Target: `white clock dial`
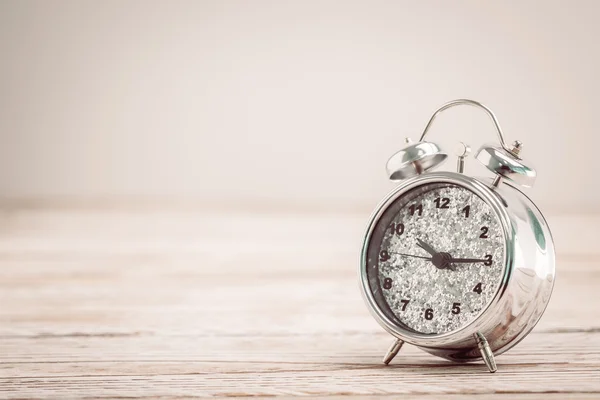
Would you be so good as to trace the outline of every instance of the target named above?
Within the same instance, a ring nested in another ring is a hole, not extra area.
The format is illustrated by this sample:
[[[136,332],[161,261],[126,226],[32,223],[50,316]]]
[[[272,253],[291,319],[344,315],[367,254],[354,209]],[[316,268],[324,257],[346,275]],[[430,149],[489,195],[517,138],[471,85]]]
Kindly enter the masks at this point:
[[[384,313],[410,330],[426,334],[439,334],[457,330],[474,320],[492,300],[499,286],[504,269],[504,235],[499,219],[490,206],[474,193],[460,186],[446,183],[435,183],[421,186],[406,193],[391,204],[381,216],[369,242],[368,259],[368,269],[369,283],[375,299]]]

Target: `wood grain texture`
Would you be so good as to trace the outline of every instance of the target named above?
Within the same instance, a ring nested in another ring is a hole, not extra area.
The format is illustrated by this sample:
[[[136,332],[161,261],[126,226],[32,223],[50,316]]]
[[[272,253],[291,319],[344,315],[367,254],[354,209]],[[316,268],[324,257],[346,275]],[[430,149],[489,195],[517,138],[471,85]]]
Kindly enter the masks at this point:
[[[511,351],[497,358],[500,371],[490,375],[481,363],[452,364],[406,345],[391,366],[385,367],[380,361],[391,340],[370,316],[360,296],[356,274],[361,235],[366,218],[365,214],[209,213],[193,209],[169,210],[159,209],[36,207],[28,209],[6,208],[0,212],[0,398],[163,398],[277,396],[283,398],[305,396],[332,399],[353,396],[378,398],[403,394],[403,399],[443,397],[447,399],[469,398],[528,399],[600,398],[600,308],[597,304],[600,285],[600,251],[587,238],[577,241],[574,232],[592,232],[599,216],[558,216],[550,219],[558,249],[558,275],[553,298],[546,313],[531,335]]]

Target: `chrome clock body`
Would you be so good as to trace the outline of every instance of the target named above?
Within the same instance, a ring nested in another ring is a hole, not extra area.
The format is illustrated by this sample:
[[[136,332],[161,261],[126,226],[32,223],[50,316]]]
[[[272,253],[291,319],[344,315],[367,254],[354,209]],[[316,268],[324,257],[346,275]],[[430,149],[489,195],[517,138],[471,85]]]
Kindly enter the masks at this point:
[[[538,173],[520,156],[523,146],[519,140],[508,146],[496,117],[489,108],[474,100],[461,99],[448,102],[433,113],[417,144],[406,139],[407,146],[393,155],[386,164],[389,179],[401,182],[380,204],[372,215],[363,241],[359,269],[362,293],[369,310],[382,327],[396,338],[384,358],[385,365],[394,358],[404,343],[412,344],[432,354],[454,361],[483,360],[491,373],[496,371],[495,357],[516,345],[529,333],[540,319],[550,300],[555,278],[555,251],[550,229],[540,210],[517,186],[532,187]],[[491,178],[477,178],[465,175],[465,162],[471,148],[462,142],[457,154],[457,172],[431,172],[448,157],[437,144],[423,140],[436,117],[442,111],[460,105],[478,107],[488,114],[497,132],[499,145],[483,145],[474,157],[495,175]],[[474,236],[472,232],[480,227],[482,220],[482,236]],[[473,211],[473,220],[460,219],[460,212],[469,219],[469,210]],[[440,214],[440,208],[451,214]],[[416,215],[424,220],[412,219]],[[481,237],[488,242],[478,242]]]
[[[489,188],[493,180],[478,179],[451,172],[440,172],[421,175],[405,181],[383,200],[371,218],[363,243],[359,271],[363,296],[373,316],[389,333],[407,343],[413,344],[432,354],[456,361],[482,359],[475,335],[479,332],[486,338],[493,353],[497,355],[511,348],[529,333],[541,316],[549,301],[554,281],[554,246],[549,228],[541,213],[528,197],[512,186],[504,184],[493,190]],[[492,299],[476,319],[456,330],[440,334],[424,334],[406,329],[390,319],[381,309],[381,305],[375,301],[368,279],[368,251],[373,230],[385,210],[396,200],[412,189],[429,183],[449,183],[464,187],[482,198],[492,209],[499,219],[503,230],[505,248],[501,280]]]

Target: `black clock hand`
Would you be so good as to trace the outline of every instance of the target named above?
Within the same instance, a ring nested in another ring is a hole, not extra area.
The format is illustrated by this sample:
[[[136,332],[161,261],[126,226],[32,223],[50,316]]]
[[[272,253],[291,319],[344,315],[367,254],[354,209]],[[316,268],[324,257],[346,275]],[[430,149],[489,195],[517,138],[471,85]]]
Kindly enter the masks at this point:
[[[485,262],[489,260],[485,259],[464,258],[453,258],[448,262],[453,263],[470,263]]]
[[[429,259],[437,269],[442,269],[447,268],[455,272],[455,267],[449,262],[451,258],[450,254],[437,252],[433,247],[422,240],[421,239],[417,239],[418,246],[433,256]]]
[[[407,253],[389,252],[392,254],[400,255],[410,257],[424,259],[430,261],[433,259],[430,257],[426,257],[417,255],[405,254]]]
[[[418,245],[420,247],[433,256],[434,256],[439,253],[428,244],[420,239],[417,239]]]

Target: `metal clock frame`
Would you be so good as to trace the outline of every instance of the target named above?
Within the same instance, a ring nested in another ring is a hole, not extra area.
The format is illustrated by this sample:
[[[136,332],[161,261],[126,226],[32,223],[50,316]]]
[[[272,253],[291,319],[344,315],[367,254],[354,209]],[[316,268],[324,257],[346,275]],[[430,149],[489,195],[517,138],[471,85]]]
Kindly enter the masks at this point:
[[[405,139],[408,146],[394,154],[388,161],[386,167],[390,180],[401,180],[401,184],[385,197],[371,216],[363,242],[359,266],[362,294],[371,313],[384,329],[397,338],[384,357],[384,363],[388,364],[400,350],[404,342],[412,344],[432,354],[454,361],[468,361],[483,359],[491,373],[496,371],[495,355],[503,353],[521,341],[536,325],[548,305],[553,288],[555,273],[555,257],[553,239],[547,223],[539,209],[517,186],[532,187],[537,172],[520,157],[523,145],[520,141],[515,141],[510,148],[506,143],[502,130],[495,115],[488,107],[474,100],[458,99],[445,104],[432,114],[417,144],[411,144],[410,139]],[[440,334],[424,334],[405,329],[392,321],[381,311],[371,292],[367,275],[368,249],[376,225],[388,207],[411,189],[429,183],[451,183],[471,191],[489,205],[499,219],[504,233],[504,264],[500,282],[492,299],[473,320],[456,330]],[[485,111],[494,124],[500,146],[483,145],[476,155],[476,159],[496,175],[493,179],[471,177],[464,175],[464,161],[471,148],[464,143],[458,155],[457,172],[429,172],[445,160],[447,156],[436,143],[423,141],[437,115],[443,111],[460,105],[469,105]]]
[[[424,175],[410,179],[392,191],[379,205],[371,217],[364,239],[360,263],[360,272],[363,296],[369,305],[372,314],[383,327],[392,335],[408,343],[418,346],[444,346],[451,345],[465,338],[472,338],[472,335],[481,329],[478,323],[486,313],[493,312],[509,281],[513,266],[514,238],[511,233],[509,218],[507,213],[496,196],[484,185],[480,182],[467,176],[450,172],[439,172]],[[471,321],[457,330],[435,335],[418,333],[406,330],[391,321],[379,308],[370,290],[367,273],[367,259],[371,236],[379,220],[384,212],[393,202],[412,189],[429,183],[450,183],[463,187],[479,196],[488,204],[499,218],[502,228],[504,239],[504,249],[503,270],[501,276],[501,281],[492,299],[480,313]]]
[[[383,328],[397,339],[383,359],[386,364],[396,355],[405,341],[435,355],[455,361],[470,361],[483,359],[491,372],[496,370],[494,355],[499,355],[514,346],[527,335],[540,318],[549,300],[554,280],[554,252],[551,234],[541,213],[529,198],[516,188],[505,183],[499,187],[493,185],[491,178],[487,186],[484,179],[480,179],[453,172],[434,172],[417,176],[405,181],[391,192],[378,206],[370,219],[364,239],[360,258],[359,273],[363,297],[371,313]],[[503,230],[504,240],[504,251],[503,270],[498,287],[491,301],[474,319],[457,330],[440,334],[423,334],[407,330],[390,320],[380,309],[371,292],[367,274],[368,249],[373,232],[381,216],[391,204],[410,190],[429,183],[452,183],[471,191],[485,201],[497,215]],[[539,249],[531,250],[536,261],[532,264],[525,260],[523,246],[529,243],[536,234],[531,227],[539,225],[539,235],[548,240],[546,257],[539,260],[535,257]],[[513,316],[514,304],[521,304],[520,312]],[[517,267],[522,272],[518,278],[514,277]]]

